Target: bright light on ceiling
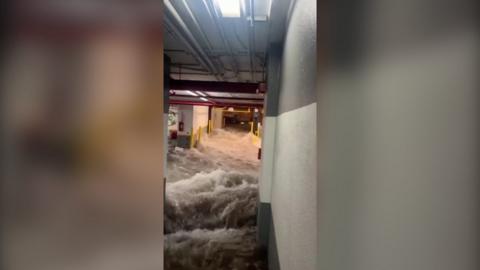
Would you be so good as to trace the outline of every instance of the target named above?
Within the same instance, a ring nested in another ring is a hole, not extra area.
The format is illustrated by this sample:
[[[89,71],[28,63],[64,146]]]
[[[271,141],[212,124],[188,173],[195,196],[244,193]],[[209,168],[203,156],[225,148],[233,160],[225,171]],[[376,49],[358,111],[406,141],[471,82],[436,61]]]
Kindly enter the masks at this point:
[[[215,0],[218,5],[221,11],[223,17],[240,17],[240,1],[242,0]]]
[[[209,101],[209,100],[203,97],[199,98],[204,101]]]
[[[186,90],[187,93],[193,96],[199,96],[197,94],[189,90]]]
[[[194,91],[199,95],[205,97],[206,95],[202,92],[198,91]]]

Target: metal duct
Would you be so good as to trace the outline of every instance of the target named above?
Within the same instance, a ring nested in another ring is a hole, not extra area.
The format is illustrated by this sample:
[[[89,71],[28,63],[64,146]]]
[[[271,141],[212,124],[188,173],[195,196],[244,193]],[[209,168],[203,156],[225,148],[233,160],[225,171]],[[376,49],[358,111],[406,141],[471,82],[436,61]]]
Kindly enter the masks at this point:
[[[236,60],[229,42],[226,36],[225,31],[223,27],[219,22],[220,15],[218,13],[217,9],[211,0],[204,0],[202,1],[206,9],[209,16],[216,26],[219,31],[221,39],[224,44],[224,46],[232,59],[232,68],[236,76],[238,73],[238,66],[236,62]],[[211,13],[211,10],[213,10],[214,14]]]
[[[255,45],[255,29],[254,0],[249,0],[250,20],[250,24],[248,28],[249,36],[249,46],[250,66],[252,74],[252,81],[254,82],[256,81],[256,77],[255,56],[255,50],[256,52]]]
[[[207,36],[207,35],[203,29],[200,25],[197,18],[193,12],[187,0],[182,0],[182,2],[186,10],[194,24],[203,41],[207,46],[208,50],[212,51],[213,48],[210,41]],[[224,69],[222,65],[217,63],[219,62],[218,61],[214,61],[216,62],[214,63],[219,71],[223,74],[224,73]]]
[[[169,0],[164,0],[166,11],[165,21],[168,27],[172,28],[176,32],[178,36],[181,40],[189,49],[194,55],[203,67],[213,74],[214,74],[217,79],[220,80],[220,73],[221,73],[218,69],[213,63],[197,41],[192,33],[188,28],[186,24],[176,10]]]

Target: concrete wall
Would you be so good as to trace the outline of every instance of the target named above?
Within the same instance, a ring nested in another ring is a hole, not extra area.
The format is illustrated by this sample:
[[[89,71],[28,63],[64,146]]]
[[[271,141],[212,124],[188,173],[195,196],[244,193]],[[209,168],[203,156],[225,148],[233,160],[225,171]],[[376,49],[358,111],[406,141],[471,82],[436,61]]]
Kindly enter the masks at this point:
[[[199,128],[204,128],[208,126],[208,116],[209,110],[207,106],[193,106],[193,123],[192,125],[195,132],[197,132]]]
[[[316,1],[310,0],[298,0],[291,6],[281,59],[269,59],[269,90],[278,86],[278,109],[272,108],[272,103],[267,105],[267,117],[265,122],[264,147],[270,148],[264,156],[267,160],[262,160],[262,176],[260,186],[261,206],[259,216],[259,221],[265,223],[267,209],[271,206],[271,222],[269,242],[269,269],[291,269],[316,270],[317,242],[316,177],[316,116],[315,81],[316,71],[315,67],[316,43]],[[270,71],[279,73],[279,85],[275,86],[273,82],[276,78]],[[274,98],[274,94],[270,93],[268,99]],[[268,152],[272,152],[274,156],[268,157]],[[280,66],[279,70],[275,71],[275,66]],[[268,112],[269,105],[273,112]]]
[[[179,133],[180,134],[186,134],[190,135],[193,127],[193,105],[177,105],[178,107],[178,122],[183,121],[184,125],[184,131]]]
[[[276,130],[278,114],[278,98],[280,89],[281,67],[282,50],[283,44],[273,44],[269,47],[268,62],[268,71],[267,80],[268,90],[265,96],[265,115],[263,121],[264,124],[263,129],[261,149],[262,149],[261,166],[259,186],[259,198],[260,202],[258,208],[258,235],[259,241],[262,246],[268,246],[270,236],[271,224],[271,192],[273,179],[276,141]]]
[[[452,2],[452,6],[440,6],[436,1],[406,1],[397,6],[391,1],[371,1],[369,7],[364,7],[368,20],[353,21],[342,30],[351,37],[336,38],[363,45],[345,60],[336,55],[328,62],[334,64],[320,74],[318,102],[319,106],[319,125],[318,162],[320,177],[318,188],[319,246],[318,255],[319,269],[392,270],[470,270],[479,269],[478,259],[479,197],[478,168],[478,67],[476,63],[479,47],[477,33],[468,20],[469,8],[459,10],[460,2]],[[362,40],[354,36],[358,25],[363,25]],[[342,45],[333,43],[331,48],[341,49]],[[335,10],[328,13],[335,14],[342,11]]]
[[[193,127],[195,133],[199,127],[206,127],[208,124],[208,107],[204,106],[182,105],[172,105],[172,110],[175,110],[177,114],[177,123],[183,120],[184,126],[184,134],[190,134]]]
[[[212,129],[217,129],[222,128],[223,124],[223,109],[219,108],[213,108],[212,111]]]

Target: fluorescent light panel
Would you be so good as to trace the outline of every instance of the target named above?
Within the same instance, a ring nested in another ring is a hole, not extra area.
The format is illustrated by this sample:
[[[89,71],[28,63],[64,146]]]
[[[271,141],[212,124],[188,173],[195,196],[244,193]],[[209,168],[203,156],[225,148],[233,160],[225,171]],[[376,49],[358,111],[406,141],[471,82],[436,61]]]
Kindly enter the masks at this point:
[[[193,96],[199,96],[197,94],[189,90],[186,90],[187,93]]]
[[[204,101],[209,101],[209,100],[203,97],[199,98]]]
[[[223,17],[240,17],[240,1],[242,0],[215,0],[218,5],[221,11]]]
[[[206,95],[202,92],[198,91],[194,91],[199,95],[205,97]]]

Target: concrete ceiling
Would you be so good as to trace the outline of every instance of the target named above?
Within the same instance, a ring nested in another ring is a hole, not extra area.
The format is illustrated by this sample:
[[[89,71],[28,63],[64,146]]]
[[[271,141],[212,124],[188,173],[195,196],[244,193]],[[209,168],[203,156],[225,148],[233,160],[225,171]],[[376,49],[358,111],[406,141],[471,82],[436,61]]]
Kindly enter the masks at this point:
[[[171,60],[170,77],[176,82],[171,85],[170,98],[170,104],[199,104],[219,106],[239,106],[254,107],[263,106],[264,93],[259,93],[257,82],[266,82],[266,57],[268,53],[269,44],[283,42],[286,26],[287,14],[293,0],[244,0],[240,18],[224,18],[217,6],[216,2],[221,0],[164,0],[165,6],[165,52]],[[254,24],[252,24],[250,18],[252,13],[250,3],[253,3]],[[230,84],[214,83],[214,81],[238,83]]]
[[[164,0],[165,6],[165,53],[171,58],[171,75],[172,79],[242,82],[261,82],[265,80],[265,57],[268,43],[270,12],[272,0],[243,0],[241,17],[237,18],[223,17],[216,2],[221,0]],[[250,19],[252,11],[255,19],[252,25]],[[254,3],[251,9],[250,3]]]

